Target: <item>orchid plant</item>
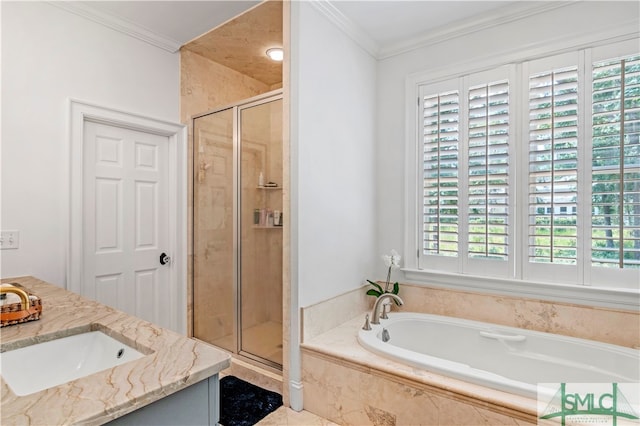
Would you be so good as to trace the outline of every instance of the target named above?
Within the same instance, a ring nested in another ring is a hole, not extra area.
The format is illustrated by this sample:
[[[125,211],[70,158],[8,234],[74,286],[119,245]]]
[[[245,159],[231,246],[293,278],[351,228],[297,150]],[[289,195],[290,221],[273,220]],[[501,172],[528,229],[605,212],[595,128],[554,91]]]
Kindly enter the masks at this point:
[[[368,295],[378,297],[385,293],[392,293],[397,295],[399,292],[399,285],[397,281],[391,285],[391,276],[392,270],[400,267],[401,256],[396,251],[392,249],[390,255],[383,255],[382,258],[388,269],[384,290],[379,284],[370,280],[366,281],[375,288],[370,289],[365,293]]]

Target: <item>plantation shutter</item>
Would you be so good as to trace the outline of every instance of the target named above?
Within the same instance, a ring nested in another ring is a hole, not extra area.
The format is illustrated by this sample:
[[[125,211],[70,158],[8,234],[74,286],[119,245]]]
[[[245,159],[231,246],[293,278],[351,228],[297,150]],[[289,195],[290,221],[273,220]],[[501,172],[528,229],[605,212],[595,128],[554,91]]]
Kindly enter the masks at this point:
[[[416,267],[432,273],[447,273],[436,278],[447,282],[460,279],[471,286],[477,285],[471,277],[498,277],[520,282],[590,285],[605,288],[639,288],[640,278],[640,58],[636,38],[562,53],[458,76],[447,80],[418,84],[416,150],[417,180],[411,170],[409,191],[418,194],[414,219],[408,227],[418,244]]]
[[[468,256],[477,258],[488,257],[506,261],[508,253],[509,199],[509,82],[505,80],[498,82],[476,86],[469,89],[468,106]]]
[[[593,133],[591,188],[592,217],[591,226],[591,261],[593,266],[619,268],[640,268],[640,56],[636,55],[620,59],[608,60],[594,63],[592,70],[592,135]]]
[[[575,265],[577,261],[577,244],[578,158],[578,72],[576,66],[546,71],[529,75],[529,121],[528,218],[528,260],[533,263],[546,263]]]
[[[460,103],[458,90],[420,96],[421,103],[423,163],[423,254],[458,257],[459,212],[458,205],[459,188],[458,173],[460,133],[459,129],[460,117]]]

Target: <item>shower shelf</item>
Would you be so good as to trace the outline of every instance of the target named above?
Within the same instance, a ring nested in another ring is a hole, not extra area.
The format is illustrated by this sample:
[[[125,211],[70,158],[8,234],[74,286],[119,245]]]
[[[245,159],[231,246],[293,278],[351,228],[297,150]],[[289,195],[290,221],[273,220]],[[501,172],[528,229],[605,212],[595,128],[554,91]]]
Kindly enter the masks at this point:
[[[280,190],[283,188],[280,186],[275,187],[263,186],[257,186],[257,189],[266,190]]]
[[[254,225],[253,228],[260,229],[281,229],[284,227],[280,225],[276,226],[267,226],[263,225],[263,226],[258,225]]]

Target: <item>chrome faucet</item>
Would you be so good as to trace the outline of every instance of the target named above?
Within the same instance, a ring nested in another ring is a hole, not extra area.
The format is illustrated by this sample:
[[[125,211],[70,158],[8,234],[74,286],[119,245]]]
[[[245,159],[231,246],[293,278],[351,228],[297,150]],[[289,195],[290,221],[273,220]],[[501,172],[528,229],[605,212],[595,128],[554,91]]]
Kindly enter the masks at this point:
[[[383,299],[392,298],[400,305],[404,303],[400,297],[392,293],[384,293],[378,297],[375,302],[372,311],[372,317],[371,324],[379,324],[380,315],[379,310],[379,305],[383,304],[381,303]]]

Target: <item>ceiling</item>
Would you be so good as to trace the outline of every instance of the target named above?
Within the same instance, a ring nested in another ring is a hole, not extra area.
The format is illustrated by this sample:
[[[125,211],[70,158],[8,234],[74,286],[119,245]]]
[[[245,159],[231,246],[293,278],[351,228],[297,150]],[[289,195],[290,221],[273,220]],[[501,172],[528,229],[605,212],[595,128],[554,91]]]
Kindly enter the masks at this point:
[[[272,86],[282,82],[282,62],[274,62],[266,56],[266,51],[270,48],[283,46],[282,17],[282,1],[267,1],[194,40],[186,44],[184,48],[260,81],[268,85]]]
[[[76,2],[84,7],[92,9],[106,18],[113,17],[135,25],[154,34],[175,42],[179,46],[183,45],[201,35],[218,26],[260,3],[260,1],[244,1],[240,0],[226,1],[213,0],[209,1],[195,1],[183,0],[171,1],[138,0],[134,1],[86,1]]]
[[[475,17],[482,16],[494,11],[498,8],[504,8],[515,2],[503,0],[494,1],[474,0],[469,1],[453,0],[444,1],[426,0],[418,1],[414,0],[368,1],[355,1],[339,0],[332,3],[339,11],[356,24],[369,37],[377,44],[380,50],[384,50],[396,45],[432,32]]]
[[[186,48],[270,85],[281,81],[281,64],[275,64],[265,59],[264,54],[267,48],[282,44],[282,17],[280,0],[267,2],[234,0],[166,1],[139,0],[135,1],[100,1],[60,2],[68,9],[73,2],[103,21],[114,18],[120,27],[127,25],[148,38],[155,38],[167,41],[160,47],[175,51],[182,46]],[[510,7],[537,4],[531,1],[437,0],[373,0],[369,1],[355,0],[316,0],[312,3],[338,20],[376,56],[398,50],[409,41],[423,38],[430,34],[441,33],[461,25],[472,25]]]

